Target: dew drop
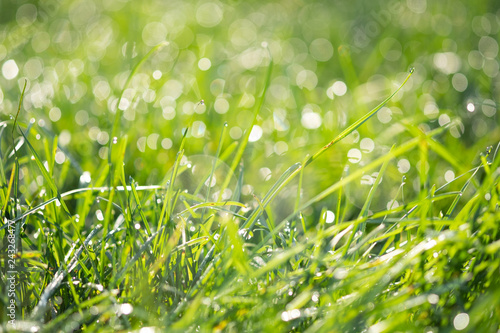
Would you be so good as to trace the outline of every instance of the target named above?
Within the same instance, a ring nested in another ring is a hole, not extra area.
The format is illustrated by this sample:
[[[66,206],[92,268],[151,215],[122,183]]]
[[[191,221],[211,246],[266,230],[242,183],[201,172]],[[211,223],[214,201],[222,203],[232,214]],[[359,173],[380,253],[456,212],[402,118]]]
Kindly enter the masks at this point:
[[[415,70],[415,68],[414,67],[410,67],[409,72],[411,74],[413,74]]]

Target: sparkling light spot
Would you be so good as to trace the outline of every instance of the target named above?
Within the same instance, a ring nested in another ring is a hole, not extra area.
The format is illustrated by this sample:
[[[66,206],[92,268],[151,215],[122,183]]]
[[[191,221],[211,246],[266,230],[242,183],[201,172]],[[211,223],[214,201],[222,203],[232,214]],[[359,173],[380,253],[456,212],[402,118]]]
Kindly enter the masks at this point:
[[[435,294],[432,294],[428,295],[427,299],[430,304],[437,304],[439,300],[439,296]]]
[[[168,138],[164,138],[161,142],[161,145],[163,149],[169,149],[171,148],[173,144],[172,140]]]
[[[436,68],[445,74],[451,74],[455,73],[459,70],[461,65],[461,61],[460,57],[456,54],[452,52],[447,52],[443,53],[435,53],[433,60],[435,68]]]
[[[155,70],[153,73],[153,77],[155,80],[159,80],[162,76],[162,72],[159,70]]]
[[[192,127],[192,135],[197,138],[200,138],[204,136],[205,135],[206,127],[205,123],[202,121],[194,121]]]
[[[217,25],[222,21],[223,15],[223,11],[221,7],[217,4],[212,2],[207,2],[198,7],[196,14],[196,19],[199,24],[204,27],[213,27]]]
[[[89,171],[84,171],[82,175],[80,177],[80,182],[83,184],[92,182],[91,181],[91,175]]]
[[[255,142],[259,140],[262,137],[263,131],[261,127],[257,125],[254,125],[252,128],[249,138],[249,142]]]
[[[395,208],[399,207],[399,205],[398,201],[394,200],[392,200],[387,203],[387,210],[395,209]]]
[[[329,210],[327,210],[326,213],[325,222],[328,223],[333,223],[335,220],[335,216],[334,212],[333,212]]]
[[[214,108],[217,113],[221,114],[225,114],[229,109],[229,104],[227,100],[223,98],[217,98],[214,104]]]
[[[264,167],[259,170],[259,174],[262,179],[266,181],[270,179],[272,174],[272,172],[269,168],[265,167]]]
[[[159,134],[155,133],[151,133],[147,138],[147,145],[150,149],[155,150],[157,149],[157,142],[159,138]]]
[[[125,315],[129,315],[133,310],[133,306],[131,304],[127,303],[120,305],[120,312]]]
[[[467,78],[464,74],[460,73],[457,73],[453,75],[452,80],[452,84],[455,90],[459,91],[457,92],[462,92],[466,90],[468,86],[468,82]]]
[[[232,139],[236,140],[242,137],[242,131],[240,127],[236,126],[230,129],[229,133]]]
[[[438,122],[440,126],[443,126],[449,123],[450,123],[451,119],[450,118],[447,114],[441,114],[438,119]]]
[[[61,110],[59,108],[55,107],[49,111],[49,118],[54,122],[58,121],[61,117]]]
[[[198,66],[200,70],[205,71],[206,71],[211,68],[211,63],[210,59],[206,58],[201,58],[198,62]]]
[[[8,60],[3,64],[2,69],[2,73],[5,78],[5,79],[9,80],[13,79],[18,76],[19,70],[19,69],[15,61],[11,59],[12,60]]]
[[[313,90],[317,86],[318,80],[317,76],[313,71],[307,70],[302,70],[297,74],[296,79],[296,84],[301,88],[305,88],[309,90]]]
[[[142,38],[145,44],[149,46],[154,46],[164,41],[166,37],[167,33],[167,29],[162,23],[158,22],[149,22],[144,28],[142,32]]]
[[[495,106],[495,102],[493,100],[487,99],[483,101],[483,103],[481,108],[484,115],[485,115],[488,117],[492,117],[496,114],[497,110]]]
[[[363,153],[369,153],[373,151],[375,147],[375,145],[373,140],[369,138],[363,138],[360,142],[360,147]]]
[[[278,141],[274,146],[274,151],[277,155],[281,155],[288,151],[288,145],[286,142],[282,141]]]
[[[145,152],[146,147],[146,143],[147,139],[146,137],[140,137],[137,141],[137,147],[141,152]]]
[[[296,309],[295,309],[288,311],[284,311],[281,316],[281,319],[284,321],[288,321],[299,318],[300,316],[300,310]]]
[[[398,170],[398,171],[403,174],[408,172],[409,171],[411,167],[410,162],[406,159],[402,159],[397,162]]]
[[[65,162],[66,158],[64,153],[61,151],[57,151],[55,155],[55,161],[57,164],[61,164]]]
[[[499,50],[499,46],[497,42],[494,38],[487,36],[483,36],[480,40],[478,46],[479,50],[481,53],[485,58],[494,59],[497,57]]]
[[[332,44],[326,39],[322,38],[318,38],[311,43],[309,47],[309,50],[313,58],[318,61],[325,62],[329,60],[333,55],[334,50]]]
[[[456,330],[463,330],[468,326],[470,319],[469,320],[469,315],[466,313],[461,313],[454,317],[453,324]]]
[[[455,178],[455,173],[451,170],[447,170],[445,173],[444,177],[446,182],[450,182],[454,180]]]
[[[389,123],[392,119],[392,112],[389,108],[385,107],[384,107],[378,111],[377,116],[378,120],[382,123],[384,124]]]
[[[362,155],[361,151],[358,149],[353,148],[348,151],[347,156],[350,163],[358,163],[361,161]]]
[[[333,93],[338,96],[342,96],[346,94],[347,90],[347,88],[346,84],[342,81],[336,81],[332,86]]]
[[[309,129],[316,129],[320,127],[322,123],[322,121],[321,117],[318,113],[309,111],[307,112],[303,112],[301,120],[301,122],[304,128]]]

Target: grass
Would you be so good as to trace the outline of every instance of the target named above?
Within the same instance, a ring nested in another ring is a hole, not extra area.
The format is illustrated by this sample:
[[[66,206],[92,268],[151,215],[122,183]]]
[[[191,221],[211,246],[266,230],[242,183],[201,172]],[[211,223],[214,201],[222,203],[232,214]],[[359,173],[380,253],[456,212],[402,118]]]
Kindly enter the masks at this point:
[[[8,305],[16,303],[15,329],[20,331],[259,332],[434,332],[463,331],[499,332],[500,322],[499,148],[495,90],[498,80],[491,68],[493,41],[499,12],[490,11],[474,21],[466,42],[478,40],[484,66],[477,70],[470,54],[453,45],[448,35],[426,36],[424,27],[438,19],[459,29],[459,25],[435,3],[424,8],[408,6],[388,21],[396,25],[368,38],[366,47],[355,35],[342,42],[344,25],[355,7],[318,1],[303,8],[294,3],[227,4],[182,2],[119,5],[69,2],[53,12],[42,4],[36,5],[37,13],[60,19],[51,26],[40,18],[30,22],[31,5],[7,7],[18,15],[12,22],[4,18],[0,32],[17,32],[32,48],[19,53],[14,39],[0,38],[22,70],[22,80],[9,79],[12,63],[3,62],[2,99],[0,192],[2,255],[1,331],[11,330]],[[369,23],[382,24],[373,17],[392,15],[388,8],[371,5],[359,12]],[[268,13],[298,13],[298,23]],[[321,20],[326,12],[339,20],[337,27]],[[43,31],[54,37],[42,53]],[[167,41],[150,32],[168,30]],[[427,45],[415,58],[415,42]],[[451,65],[457,58],[465,64],[459,71]],[[122,20],[137,13],[137,21],[126,23]],[[8,280],[14,275],[16,283],[12,294]],[[42,64],[40,77],[35,76],[37,60]],[[119,68],[116,59],[125,59],[125,69]],[[78,18],[95,16],[93,24]],[[463,87],[462,72],[467,74],[465,93]],[[136,50],[131,40],[143,40]],[[209,71],[200,59],[210,59]],[[48,83],[56,90],[46,95]],[[478,134],[490,128],[488,138]],[[87,33],[78,35],[75,26]]]

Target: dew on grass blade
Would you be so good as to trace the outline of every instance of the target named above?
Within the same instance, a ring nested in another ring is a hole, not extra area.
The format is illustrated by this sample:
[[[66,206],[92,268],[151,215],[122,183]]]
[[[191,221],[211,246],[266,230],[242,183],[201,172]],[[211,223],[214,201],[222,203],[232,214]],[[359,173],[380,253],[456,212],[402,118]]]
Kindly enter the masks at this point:
[[[415,69],[415,67],[410,67],[409,69],[409,73],[412,74],[414,73]]]

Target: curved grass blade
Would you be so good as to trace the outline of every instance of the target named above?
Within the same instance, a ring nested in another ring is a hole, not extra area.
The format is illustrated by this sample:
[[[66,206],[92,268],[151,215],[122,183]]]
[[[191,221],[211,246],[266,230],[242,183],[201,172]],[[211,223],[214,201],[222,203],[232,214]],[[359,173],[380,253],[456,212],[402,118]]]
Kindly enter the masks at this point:
[[[386,160],[390,160],[412,149],[418,145],[422,138],[413,138],[402,145],[396,148],[390,153],[379,158],[373,161],[367,165],[357,170],[329,187],[311,199],[287,217],[271,232],[265,237],[257,248],[259,248],[268,241],[271,237],[285,226],[286,222],[293,218],[301,211],[315,203],[325,198],[354,180],[360,177],[366,172],[383,164]],[[440,127],[426,134],[429,138],[444,131],[448,127]]]

